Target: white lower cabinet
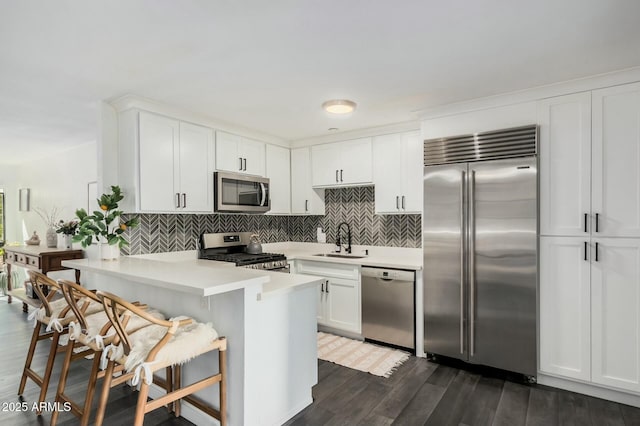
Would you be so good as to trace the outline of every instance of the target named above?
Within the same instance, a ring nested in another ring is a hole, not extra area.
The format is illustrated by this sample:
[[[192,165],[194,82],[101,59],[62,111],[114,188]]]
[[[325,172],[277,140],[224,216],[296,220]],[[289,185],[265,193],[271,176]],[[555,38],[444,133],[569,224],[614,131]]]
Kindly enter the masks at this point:
[[[592,381],[604,385],[640,392],[640,239],[604,238],[594,239],[591,276],[592,306]],[[595,244],[597,244],[598,257],[597,262],[595,256]]]
[[[590,294],[590,261],[584,261],[585,239],[576,237],[540,237],[540,368],[543,372],[588,381],[591,376],[591,356],[590,325],[591,317]]]
[[[540,237],[540,370],[545,373],[640,393],[640,239],[617,238]]]
[[[301,274],[321,276],[326,278],[318,290],[317,317],[319,325],[355,333],[361,333],[361,309],[360,274],[358,266],[334,263],[306,261],[296,261],[294,271]]]

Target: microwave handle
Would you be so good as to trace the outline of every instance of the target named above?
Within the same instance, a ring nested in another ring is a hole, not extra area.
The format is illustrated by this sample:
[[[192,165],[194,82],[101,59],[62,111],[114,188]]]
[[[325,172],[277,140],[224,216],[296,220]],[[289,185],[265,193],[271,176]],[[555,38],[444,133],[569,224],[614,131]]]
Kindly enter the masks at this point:
[[[265,206],[266,198],[266,188],[264,184],[265,183],[260,183],[261,193],[261,197],[260,206]]]

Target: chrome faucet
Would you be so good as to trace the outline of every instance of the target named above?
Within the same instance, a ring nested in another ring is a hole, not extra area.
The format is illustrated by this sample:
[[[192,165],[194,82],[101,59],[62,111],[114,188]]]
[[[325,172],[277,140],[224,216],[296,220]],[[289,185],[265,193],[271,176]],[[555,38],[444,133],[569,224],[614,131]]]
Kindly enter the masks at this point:
[[[340,237],[343,224],[344,225],[346,225],[347,231],[347,247],[345,248],[345,252],[350,255],[352,251],[351,242],[351,233],[350,226],[347,222],[343,222],[338,225],[337,231],[336,244],[336,245],[339,249],[338,252],[340,252],[342,247],[341,244],[341,239]]]

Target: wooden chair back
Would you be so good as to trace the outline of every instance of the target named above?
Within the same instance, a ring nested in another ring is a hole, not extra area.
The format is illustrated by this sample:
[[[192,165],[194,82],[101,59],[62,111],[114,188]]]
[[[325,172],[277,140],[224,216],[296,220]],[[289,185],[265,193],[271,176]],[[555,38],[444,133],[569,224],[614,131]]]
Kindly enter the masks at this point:
[[[142,308],[111,293],[98,290],[97,295],[101,300],[108,317],[117,333],[119,340],[118,344],[122,344],[125,355],[129,355],[131,348],[131,342],[128,334],[126,331],[126,322],[124,317],[130,315],[137,315],[153,324],[166,327],[167,331],[163,338],[154,347],[149,353],[147,361],[153,360],[158,351],[165,345],[178,328],[192,323],[193,319],[186,319],[179,321],[169,321],[159,319],[151,315]]]
[[[28,273],[33,290],[40,300],[45,311],[47,317],[51,316],[53,312],[50,303],[58,293],[62,293],[60,287],[57,282],[44,274],[36,271],[29,270]],[[70,308],[66,307],[60,314],[60,316],[64,317]]]

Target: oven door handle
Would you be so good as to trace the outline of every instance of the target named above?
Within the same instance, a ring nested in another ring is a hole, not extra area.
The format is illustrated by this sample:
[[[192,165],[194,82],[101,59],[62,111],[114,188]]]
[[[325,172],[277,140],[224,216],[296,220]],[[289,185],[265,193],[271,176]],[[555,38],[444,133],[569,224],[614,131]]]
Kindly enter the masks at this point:
[[[264,183],[260,183],[261,198],[260,205],[261,206],[265,206],[266,198],[266,188]]]

